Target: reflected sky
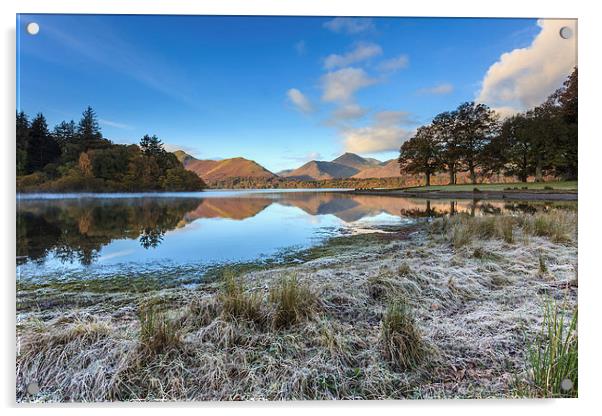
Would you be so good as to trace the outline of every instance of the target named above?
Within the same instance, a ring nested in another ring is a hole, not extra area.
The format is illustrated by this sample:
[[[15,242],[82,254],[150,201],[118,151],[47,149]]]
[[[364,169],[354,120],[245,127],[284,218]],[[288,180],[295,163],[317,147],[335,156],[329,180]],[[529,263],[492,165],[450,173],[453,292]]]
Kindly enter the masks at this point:
[[[17,201],[17,270],[20,278],[37,277],[53,274],[79,271],[92,274],[114,273],[131,269],[141,270],[186,265],[210,265],[227,262],[246,261],[271,256],[283,250],[309,247],[330,236],[368,231],[379,227],[409,224],[419,219],[463,212],[473,215],[486,215],[515,210],[528,211],[549,208],[549,203],[510,203],[506,201],[438,200],[434,201],[370,195],[354,195],[338,192],[320,192],[303,190],[293,192],[253,191],[238,191],[168,194],[140,194],[80,195],[74,194],[21,196]]]

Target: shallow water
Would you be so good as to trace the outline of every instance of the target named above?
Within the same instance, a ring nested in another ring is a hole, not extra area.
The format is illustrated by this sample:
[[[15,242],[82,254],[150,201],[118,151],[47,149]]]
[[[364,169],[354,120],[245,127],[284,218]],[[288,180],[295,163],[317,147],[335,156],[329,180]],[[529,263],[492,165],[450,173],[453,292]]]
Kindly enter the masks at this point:
[[[317,244],[331,236],[364,232],[376,229],[411,224],[419,219],[464,212],[473,215],[487,215],[510,211],[532,211],[549,208],[554,204],[540,201],[514,203],[506,201],[439,200],[435,201],[371,195],[352,195],[332,190],[301,190],[279,191],[211,191],[199,193],[81,194],[56,194],[20,195],[17,199],[17,274],[19,279],[54,277],[87,278],[104,275],[129,275],[133,272],[172,270],[176,268],[199,270],[210,265],[275,257],[284,250],[304,248]]]

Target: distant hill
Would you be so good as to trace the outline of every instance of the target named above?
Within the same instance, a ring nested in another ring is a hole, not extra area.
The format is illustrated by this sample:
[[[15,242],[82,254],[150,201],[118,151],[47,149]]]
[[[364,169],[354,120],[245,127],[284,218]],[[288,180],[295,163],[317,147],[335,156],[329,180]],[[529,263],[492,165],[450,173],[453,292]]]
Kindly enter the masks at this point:
[[[185,166],[186,166],[188,162],[192,160],[196,160],[194,157],[181,150],[178,150],[173,152],[174,154],[181,163]]]
[[[183,164],[186,169],[194,172],[203,179],[207,183],[226,179],[239,177],[244,178],[274,178],[278,177],[257,163],[257,162],[240,157],[220,160],[200,160],[179,150],[174,153]]]
[[[279,173],[280,176],[298,180],[314,180],[337,179],[352,177],[362,171],[379,166],[381,162],[375,159],[365,158],[353,153],[345,153],[331,161],[319,161],[313,160],[294,170],[286,170]]]
[[[310,161],[300,167],[282,175],[284,177],[297,180],[318,180],[338,178],[348,178],[360,171],[355,168],[332,162],[322,161]]]
[[[359,171],[376,166],[380,165],[382,163],[376,159],[368,158],[364,158],[356,154],[352,153],[344,153],[344,154],[331,161],[335,163],[353,168]]]
[[[379,166],[372,167],[361,171],[354,175],[353,178],[379,178],[400,177],[399,165],[396,159],[392,159],[385,162]]]

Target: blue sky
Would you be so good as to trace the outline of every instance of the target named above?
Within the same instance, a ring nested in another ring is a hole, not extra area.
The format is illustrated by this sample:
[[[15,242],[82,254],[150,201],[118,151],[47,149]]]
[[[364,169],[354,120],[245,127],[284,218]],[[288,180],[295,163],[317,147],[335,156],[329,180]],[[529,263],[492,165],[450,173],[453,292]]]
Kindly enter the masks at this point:
[[[395,157],[395,150],[419,124],[427,123],[436,113],[454,108],[461,102],[484,97],[500,108],[524,107],[528,93],[508,98],[498,87],[516,81],[517,71],[497,79],[487,72],[506,53],[531,47],[546,27],[534,19],[327,18],[308,17],[119,16],[109,15],[21,15],[18,19],[18,109],[32,115],[43,111],[51,126],[63,120],[78,119],[85,106],[92,105],[101,120],[102,134],[118,143],[135,143],[145,134],[156,134],[172,149],[181,148],[199,158],[223,158],[241,156],[257,161],[272,171],[295,167],[312,158],[329,160],[348,150],[383,160]],[[27,35],[24,27],[33,20],[41,26],[36,36]],[[565,77],[569,63],[562,63],[558,78]],[[550,92],[551,84],[541,88],[541,97]]]

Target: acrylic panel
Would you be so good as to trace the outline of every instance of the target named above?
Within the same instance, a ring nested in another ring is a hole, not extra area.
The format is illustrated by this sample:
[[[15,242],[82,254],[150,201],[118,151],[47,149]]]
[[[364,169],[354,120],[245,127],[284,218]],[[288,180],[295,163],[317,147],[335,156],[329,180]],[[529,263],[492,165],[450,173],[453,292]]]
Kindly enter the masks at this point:
[[[577,179],[577,21],[570,19],[140,15],[17,14],[16,195],[17,252],[16,265],[16,399],[20,402],[175,401],[497,398],[577,397]]]

